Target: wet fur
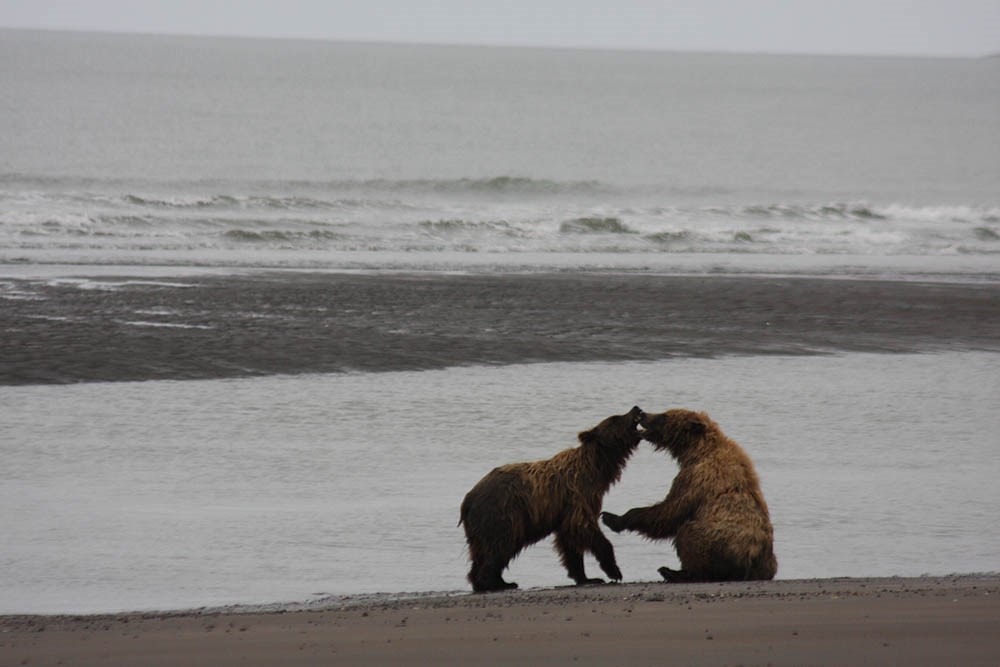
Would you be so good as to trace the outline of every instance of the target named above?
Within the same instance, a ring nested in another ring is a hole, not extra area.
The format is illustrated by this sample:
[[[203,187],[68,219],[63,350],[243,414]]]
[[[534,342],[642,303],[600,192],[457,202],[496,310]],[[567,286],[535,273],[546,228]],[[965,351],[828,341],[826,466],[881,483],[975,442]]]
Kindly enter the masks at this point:
[[[628,459],[641,441],[635,427],[641,411],[635,408],[627,414],[607,418],[594,428],[579,434],[580,446],[563,451],[546,460],[505,465],[492,470],[469,491],[462,502],[460,523],[465,529],[471,563],[468,579],[476,592],[516,588],[517,584],[503,580],[502,574],[512,559],[524,548],[555,532],[555,547],[568,574],[577,584],[604,583],[599,579],[587,579],[584,568],[583,554],[588,551],[594,554],[603,570],[611,579],[620,580],[622,576],[615,559],[613,547],[600,530],[599,518],[604,494],[619,479]]]
[[[633,530],[653,539],[673,538],[682,569],[678,571],[660,567],[660,574],[668,581],[770,580],[776,575],[777,563],[773,550],[773,529],[758,477],[750,459],[739,445],[724,435],[718,425],[705,414],[686,410],[671,410],[658,415],[644,415],[640,421],[646,430],[643,436],[659,450],[667,450],[678,462],[680,469],[665,500],[655,505],[631,509],[621,517],[606,512],[602,518],[606,525],[614,531]]]

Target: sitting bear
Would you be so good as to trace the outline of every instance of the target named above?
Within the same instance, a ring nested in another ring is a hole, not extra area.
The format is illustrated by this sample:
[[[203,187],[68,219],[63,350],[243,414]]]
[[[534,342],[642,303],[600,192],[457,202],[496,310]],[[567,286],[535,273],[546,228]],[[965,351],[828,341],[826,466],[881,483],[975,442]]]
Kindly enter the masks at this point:
[[[777,570],[777,561],[773,552],[773,529],[758,478],[750,459],[739,445],[725,436],[717,424],[704,413],[677,409],[654,415],[641,414],[642,437],[651,442],[656,450],[667,450],[679,463],[679,471],[664,501],[651,506],[631,509],[621,516],[605,512],[601,519],[612,531],[632,530],[654,539],[672,538],[681,564],[680,572],[663,567],[658,570],[665,580],[675,582],[694,582],[773,579]]]
[[[604,582],[600,579],[587,579],[584,567],[584,551],[592,552],[610,579],[621,580],[612,545],[602,533],[598,519],[604,494],[619,479],[628,459],[639,445],[638,420],[643,411],[635,407],[626,414],[607,418],[595,427],[578,435],[580,446],[562,451],[548,460],[510,464],[493,469],[468,492],[461,505],[460,525],[464,525],[472,564],[467,578],[476,592],[516,588],[518,584],[504,581],[502,574],[510,562],[521,550],[555,532],[555,548],[569,575],[578,585]]]

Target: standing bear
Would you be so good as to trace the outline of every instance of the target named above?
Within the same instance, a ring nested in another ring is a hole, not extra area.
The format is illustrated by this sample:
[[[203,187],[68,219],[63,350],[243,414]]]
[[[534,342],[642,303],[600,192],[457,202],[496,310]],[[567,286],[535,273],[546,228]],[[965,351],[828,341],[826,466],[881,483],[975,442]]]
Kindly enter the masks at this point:
[[[657,451],[667,450],[678,462],[679,470],[664,501],[652,506],[631,509],[621,516],[606,512],[602,514],[602,520],[612,531],[632,530],[654,539],[673,538],[682,569],[678,571],[663,567],[658,570],[665,580],[672,582],[694,582],[773,579],[778,569],[773,549],[773,529],[757,475],[749,457],[738,444],[726,437],[715,422],[704,413],[675,409],[661,414],[641,414],[642,437],[651,442]]]
[[[578,434],[580,446],[565,450],[546,460],[505,465],[492,470],[469,491],[461,505],[460,525],[464,525],[472,565],[467,578],[476,592],[517,588],[517,583],[503,581],[502,574],[510,562],[521,550],[554,532],[556,549],[569,575],[578,585],[604,582],[600,579],[588,579],[584,567],[584,552],[591,551],[604,571],[612,580],[621,580],[622,575],[617,565],[613,548],[600,529],[599,517],[605,492],[619,479],[628,459],[639,445],[638,420],[643,411],[636,407],[626,414],[609,417],[592,429]]]

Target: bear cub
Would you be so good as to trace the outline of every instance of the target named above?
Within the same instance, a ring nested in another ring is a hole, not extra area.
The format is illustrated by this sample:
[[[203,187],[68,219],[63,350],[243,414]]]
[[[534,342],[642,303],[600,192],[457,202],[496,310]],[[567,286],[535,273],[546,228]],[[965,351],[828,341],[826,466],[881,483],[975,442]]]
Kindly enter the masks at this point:
[[[749,457],[738,444],[725,436],[717,424],[704,413],[674,408],[660,414],[641,414],[642,437],[652,443],[655,449],[668,451],[679,463],[679,470],[664,501],[651,506],[629,509],[622,517],[605,511],[601,519],[612,531],[632,530],[653,539],[672,538],[681,564],[680,572],[663,567],[658,570],[665,580],[675,582],[696,582],[773,579],[778,569],[773,549],[773,529],[758,477]]]
[[[565,450],[546,460],[505,465],[492,470],[467,493],[461,505],[459,524],[464,526],[471,563],[468,579],[476,592],[516,588],[517,584],[503,580],[502,574],[512,559],[524,548],[555,532],[555,547],[570,578],[578,585],[605,582],[585,576],[584,553],[590,551],[610,579],[622,579],[612,546],[600,529],[599,517],[605,492],[619,479],[628,459],[641,441],[637,425],[642,411],[636,406],[626,414],[609,417],[593,428],[578,434],[580,446]]]

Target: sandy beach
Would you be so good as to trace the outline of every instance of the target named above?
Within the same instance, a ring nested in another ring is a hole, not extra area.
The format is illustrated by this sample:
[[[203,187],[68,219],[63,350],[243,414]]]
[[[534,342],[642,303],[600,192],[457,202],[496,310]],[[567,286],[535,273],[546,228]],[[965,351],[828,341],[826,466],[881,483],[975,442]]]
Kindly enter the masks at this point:
[[[330,599],[305,606],[290,605],[266,610],[238,608],[93,616],[0,616],[0,665],[180,665],[417,664],[740,665],[997,665],[1000,658],[1000,575],[969,575],[937,578],[828,579],[677,585],[654,583],[539,589],[480,595],[460,593]]]

